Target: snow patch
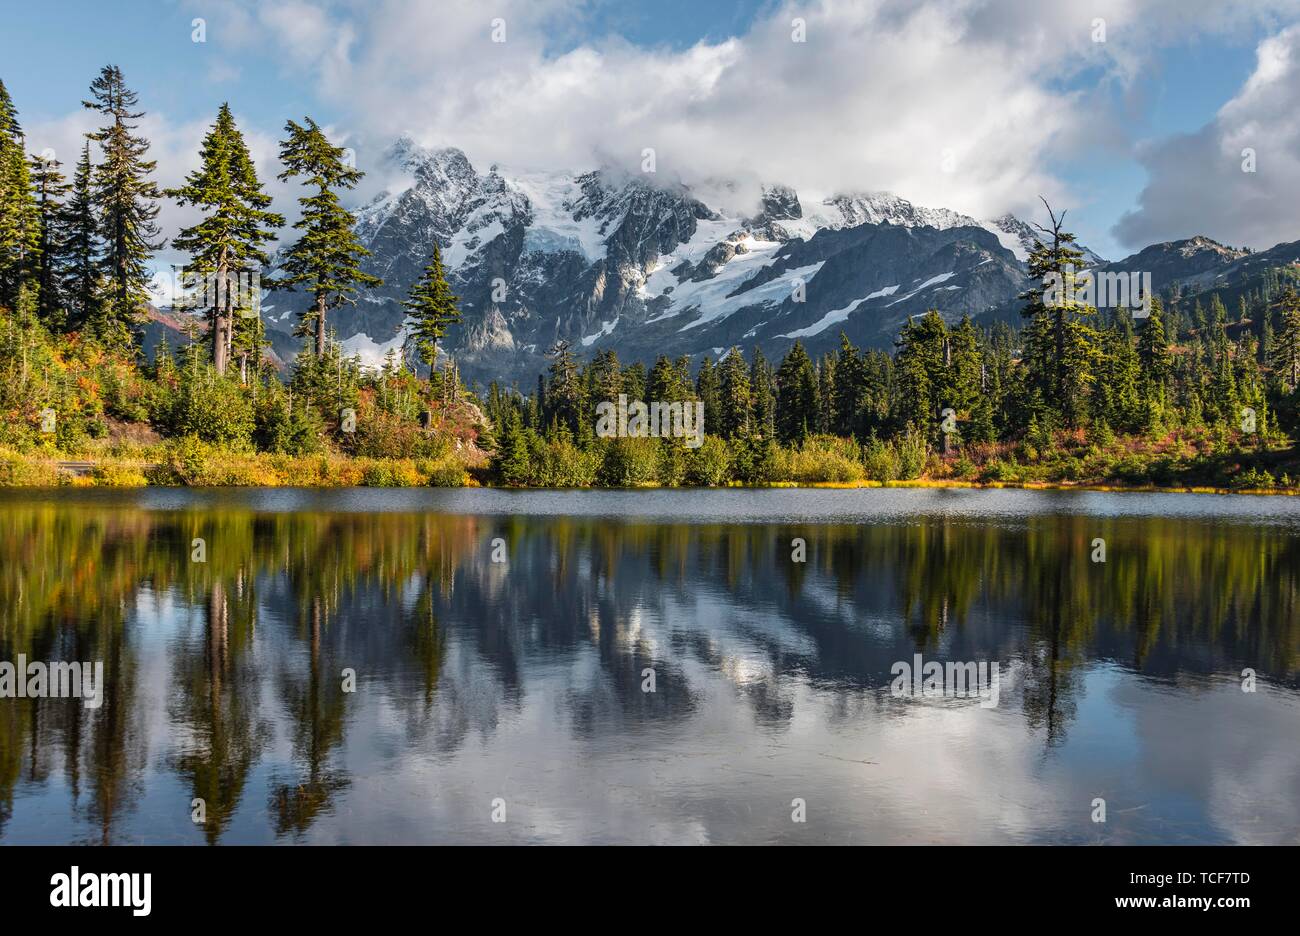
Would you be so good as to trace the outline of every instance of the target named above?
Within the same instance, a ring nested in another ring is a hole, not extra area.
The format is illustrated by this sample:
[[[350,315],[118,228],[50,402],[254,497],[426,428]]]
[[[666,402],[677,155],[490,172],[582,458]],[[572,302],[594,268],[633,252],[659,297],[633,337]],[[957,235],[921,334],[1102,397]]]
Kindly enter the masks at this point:
[[[778,336],[782,338],[798,338],[809,337],[820,333],[832,325],[847,320],[850,314],[861,304],[870,300],[893,295],[898,289],[899,285],[892,285],[875,291],[864,297],[855,300],[846,307],[830,311],[818,321],[804,328]]]

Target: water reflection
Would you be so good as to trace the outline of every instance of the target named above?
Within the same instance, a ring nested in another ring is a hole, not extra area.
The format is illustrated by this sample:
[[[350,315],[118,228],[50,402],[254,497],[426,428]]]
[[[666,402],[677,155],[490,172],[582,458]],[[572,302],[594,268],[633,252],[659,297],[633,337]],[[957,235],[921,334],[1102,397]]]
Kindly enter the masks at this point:
[[[696,522],[586,516],[361,511],[263,512],[242,508],[148,509],[126,501],[0,504],[0,660],[105,660],[105,704],[95,711],[72,699],[0,699],[0,842],[853,841],[1297,841],[1300,832],[1299,534],[1291,525],[1064,511],[1018,518],[923,513],[876,523]],[[890,666],[919,652],[938,660],[999,660],[1006,674],[999,708],[891,698]],[[1093,797],[1107,797],[1108,823],[1090,822]],[[808,823],[789,821],[793,797],[808,801]],[[1240,672],[1258,671],[1259,692],[1241,693]],[[505,800],[508,821],[492,823],[491,800]],[[1094,538],[1106,539],[1107,562],[1091,561]],[[791,562],[793,539],[806,541],[807,562]],[[206,562],[190,561],[195,537],[206,542]],[[355,673],[356,692],[344,691],[345,669]],[[499,537],[508,560],[491,561]],[[207,821],[190,821],[200,799]]]

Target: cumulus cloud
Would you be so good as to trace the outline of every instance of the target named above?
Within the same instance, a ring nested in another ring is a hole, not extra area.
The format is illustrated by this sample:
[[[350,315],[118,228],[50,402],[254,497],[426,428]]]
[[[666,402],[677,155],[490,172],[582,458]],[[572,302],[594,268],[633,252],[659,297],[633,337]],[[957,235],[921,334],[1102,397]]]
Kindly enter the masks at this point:
[[[1038,195],[1078,202],[1051,168],[1089,144],[1132,148],[1107,92],[1126,89],[1167,43],[1267,26],[1300,8],[1295,0],[1261,0],[1245,9],[1213,0],[1095,0],[1085,5],[1019,0],[833,0],[774,4],[741,36],[679,48],[645,48],[615,37],[592,37],[583,27],[590,4],[581,0],[499,0],[490,7],[464,0],[436,4],[389,0],[357,10],[334,4],[309,6],[302,0],[271,1],[247,9],[263,28],[255,31],[294,70],[309,69],[349,122],[345,130],[363,148],[407,132],[428,145],[459,145],[478,165],[495,162],[518,167],[567,169],[610,163],[631,168],[653,147],[660,177],[695,184],[714,179],[781,181],[809,194],[881,189],[981,216],[1034,209]]]
[[[681,45],[644,46],[596,31],[592,0],[384,1],[358,5],[332,0],[203,0],[210,40],[222,46],[227,77],[246,64],[273,62],[286,87],[309,92],[329,115],[332,138],[358,151],[359,165],[371,174],[357,197],[363,200],[384,184],[378,153],[402,133],[430,146],[459,146],[480,170],[495,162],[509,168],[574,170],[609,164],[637,171],[646,148],[655,150],[657,178],[703,187],[727,180],[752,199],[759,181],[792,184],[806,197],[850,191],[889,190],[923,205],[948,207],[979,217],[1036,213],[1039,194],[1066,206],[1088,200],[1064,182],[1059,168],[1101,146],[1127,155],[1135,146],[1119,108],[1164,48],[1210,34],[1276,33],[1263,47],[1256,76],[1201,134],[1149,145],[1138,153],[1153,179],[1140,204],[1116,229],[1126,243],[1207,230],[1226,240],[1255,245],[1284,236],[1282,193],[1300,177],[1294,154],[1295,31],[1282,26],[1300,10],[1300,0],[1264,0],[1233,6],[1214,0],[1091,0],[1087,5],[1021,0],[819,0],[771,3],[740,36]],[[163,183],[171,186],[194,164],[203,123],[175,125],[156,112],[147,119]],[[244,126],[265,180],[275,179],[274,139],[281,128]],[[1228,155],[1251,144],[1259,154],[1259,173],[1244,178]],[[277,185],[280,209],[292,213],[296,191]],[[163,222],[172,234],[184,217],[169,205]]]
[[[1214,120],[1197,132],[1162,140],[1145,147],[1139,155],[1150,177],[1135,209],[1125,214],[1115,226],[1115,235],[1124,243],[1135,245],[1205,234],[1230,244],[1263,248],[1300,238],[1294,193],[1300,190],[1300,61],[1300,26],[1292,26],[1259,43],[1255,70],[1235,97],[1220,109]]]

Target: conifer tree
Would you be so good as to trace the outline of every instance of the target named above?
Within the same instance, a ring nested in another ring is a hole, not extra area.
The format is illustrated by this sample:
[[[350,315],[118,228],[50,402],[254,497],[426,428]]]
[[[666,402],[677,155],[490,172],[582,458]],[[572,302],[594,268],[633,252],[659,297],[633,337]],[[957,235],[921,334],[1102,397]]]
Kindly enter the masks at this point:
[[[579,376],[576,359],[568,342],[561,339],[548,352],[552,358],[550,382],[546,392],[546,408],[542,415],[545,425],[556,424],[566,426],[573,435],[585,434],[580,431],[580,426],[589,422],[582,383]]]
[[[98,226],[94,211],[92,184],[92,171],[89,142],[86,142],[76,167],[62,223],[64,234],[63,250],[65,255],[64,280],[61,291],[67,302],[67,327],[78,327],[88,322],[94,315],[100,266]]]
[[[720,434],[727,438],[743,437],[749,433],[752,406],[751,391],[747,365],[739,348],[734,346],[720,364],[720,393],[721,419]]]
[[[864,374],[865,364],[858,350],[842,331],[840,337],[841,345],[836,359],[831,397],[832,420],[828,430],[842,436],[857,436],[862,428],[860,416],[864,406],[865,384]]]
[[[663,403],[682,402],[689,396],[688,388],[682,386],[676,366],[666,355],[660,355],[657,360],[648,377],[646,395],[648,401],[655,401]]]
[[[165,192],[180,204],[196,207],[205,215],[198,223],[181,231],[172,246],[191,255],[183,275],[182,286],[192,289],[199,285],[209,323],[213,363],[218,374],[225,374],[234,338],[235,316],[248,317],[256,314],[260,277],[251,276],[270,261],[264,248],[284,222],[283,216],[268,210],[272,198],[265,193],[246,145],[227,104],[223,102],[213,125],[202,142],[200,168],[190,173],[181,187]]]
[[[1291,392],[1300,386],[1300,294],[1290,287],[1282,298],[1280,304],[1280,328],[1274,337],[1271,363],[1286,391]]]
[[[936,310],[908,320],[900,334],[896,363],[898,374],[898,410],[901,427],[912,426],[924,433],[928,441],[939,441],[940,412],[945,408],[954,408],[949,398],[948,355],[948,333],[946,324]]]
[[[623,375],[616,352],[610,348],[598,352],[588,371],[589,398],[597,402],[607,402],[616,403],[619,395],[623,392]]]
[[[704,405],[704,423],[706,430],[720,435],[722,426],[721,389],[717,369],[707,354],[702,361],[697,375],[695,388],[697,397]]]
[[[817,416],[817,390],[816,375],[811,361],[801,342],[797,340],[783,360],[777,372],[777,402],[776,426],[778,438],[785,443],[800,442],[814,430]]]
[[[37,311],[43,323],[54,331],[62,327],[66,302],[63,289],[65,279],[66,259],[64,249],[66,238],[64,201],[70,188],[59,169],[61,163],[55,159],[34,155],[31,159],[31,177],[38,204],[40,224],[40,254],[37,266],[37,281],[39,289]]]
[[[413,342],[419,356],[430,368],[431,375],[436,363],[438,341],[445,336],[448,326],[461,320],[461,314],[457,306],[458,297],[453,294],[447,280],[439,246],[435,241],[430,262],[421,277],[413,286],[403,305],[408,309],[407,326],[409,339]]]
[[[109,121],[99,130],[88,135],[90,140],[99,144],[103,160],[93,170],[93,196],[103,243],[102,266],[108,282],[96,311],[95,328],[107,341],[128,345],[132,340],[131,330],[143,320],[148,296],[148,262],[153,252],[164,246],[156,222],[161,194],[150,176],[157,164],[145,158],[151,144],[144,137],[133,133],[143,112],[134,110],[139,98],[126,85],[120,68],[109,64],[91,84],[91,99],[82,105],[103,115]]]
[[[25,142],[14,105],[4,85],[0,81],[0,305],[16,309],[21,295],[26,292],[30,300],[35,294],[40,254],[41,223],[39,209],[32,190],[25,148]]]
[[[1064,213],[1058,218],[1044,200],[1051,223],[1051,228],[1038,226],[1050,239],[1050,244],[1039,240],[1030,253],[1028,264],[1031,287],[1019,297],[1027,302],[1021,314],[1030,321],[1024,335],[1024,355],[1029,391],[1040,395],[1048,411],[1063,425],[1072,428],[1080,424],[1086,403],[1086,396],[1095,379],[1094,370],[1098,351],[1096,332],[1085,320],[1097,310],[1077,298],[1082,287],[1080,271],[1083,255],[1074,245],[1075,236],[1063,229]]]
[[[961,438],[982,441],[988,440],[983,434],[973,432],[970,425],[986,398],[983,391],[982,380],[984,362],[980,346],[980,336],[968,313],[949,333],[943,406],[952,407],[962,424]]]
[[[307,117],[303,127],[290,119],[285,126],[288,137],[280,145],[280,159],[287,169],[278,176],[282,181],[298,177],[315,191],[298,199],[303,210],[302,218],[293,226],[303,234],[286,252],[281,285],[303,288],[312,298],[312,306],[300,314],[299,335],[314,334],[316,357],[324,357],[326,352],[327,312],[347,302],[353,302],[359,286],[377,287],[382,285],[382,280],[361,270],[360,261],[370,253],[362,245],[353,229],[354,217],[341,205],[336,189],[353,189],[365,175],[345,162],[345,149],[332,145],[315,121]]]
[[[17,116],[17,111],[15,106],[4,82],[0,79],[0,139],[16,142],[22,139],[23,135]]]
[[[769,443],[775,439],[775,424],[776,402],[774,390],[775,382],[775,375],[769,363],[758,346],[755,346],[750,375],[751,393],[753,404],[753,430]]]
[[[1168,339],[1166,334],[1163,307],[1159,299],[1153,299],[1150,313],[1141,329],[1138,339],[1138,354],[1143,376],[1143,383],[1148,397],[1163,405],[1166,400],[1171,373],[1171,358]]]

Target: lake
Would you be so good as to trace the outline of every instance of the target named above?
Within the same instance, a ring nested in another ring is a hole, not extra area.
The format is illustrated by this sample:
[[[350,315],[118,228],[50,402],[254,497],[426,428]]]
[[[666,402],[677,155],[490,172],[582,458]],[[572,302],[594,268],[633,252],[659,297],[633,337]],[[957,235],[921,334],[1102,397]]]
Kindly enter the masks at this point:
[[[77,490],[0,492],[0,660],[103,662],[100,698],[0,698],[0,843],[1300,843],[1300,498],[929,489],[520,492],[485,490]],[[997,694],[925,690],[905,673],[932,663],[997,667]]]

